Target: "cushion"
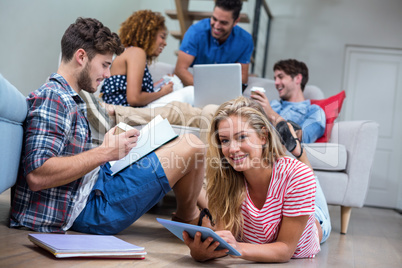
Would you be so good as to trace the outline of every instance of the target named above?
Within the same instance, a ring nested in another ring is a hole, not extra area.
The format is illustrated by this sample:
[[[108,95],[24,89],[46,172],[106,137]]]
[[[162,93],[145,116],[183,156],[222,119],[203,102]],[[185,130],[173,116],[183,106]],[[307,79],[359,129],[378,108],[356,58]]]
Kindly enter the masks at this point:
[[[23,127],[22,125],[25,119],[27,112],[27,103],[24,96],[10,83],[0,74],[0,142],[2,147],[0,157],[0,172],[1,176],[0,183],[0,193],[1,193],[10,187],[14,185],[17,178],[19,163],[23,140]]]
[[[326,99],[316,100],[310,100],[311,104],[315,104],[319,106],[324,110],[326,117],[326,124],[325,131],[323,135],[323,136],[316,140],[316,142],[328,142],[330,139],[331,134],[334,123],[334,122],[338,116],[342,107],[343,102],[346,96],[345,92],[344,90],[339,93]]]
[[[26,98],[10,82],[0,74],[0,116],[10,121],[21,123],[25,120],[27,113],[27,107]]]
[[[315,171],[319,170],[324,171],[344,171],[346,168],[348,158],[346,148],[344,145],[336,143],[310,143],[308,144],[303,144],[305,150],[312,167]]]
[[[345,204],[345,194],[350,186],[350,179],[347,173],[343,172],[332,172],[315,170],[314,172],[318,179],[325,196],[327,203],[331,205],[336,205]]]

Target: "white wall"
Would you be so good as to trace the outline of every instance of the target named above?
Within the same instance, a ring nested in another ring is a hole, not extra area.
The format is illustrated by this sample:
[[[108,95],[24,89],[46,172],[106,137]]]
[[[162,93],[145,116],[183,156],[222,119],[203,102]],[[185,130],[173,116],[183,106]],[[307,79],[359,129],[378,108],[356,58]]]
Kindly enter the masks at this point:
[[[134,11],[139,9],[141,0],[120,0],[116,1],[88,0],[83,1],[77,0],[62,1],[58,0],[0,0],[0,34],[1,38],[0,53],[0,72],[25,95],[39,87],[51,73],[57,71],[58,59],[60,51],[60,41],[64,32],[69,25],[74,22],[77,17],[93,17],[98,19],[113,31],[117,31],[121,22],[130,15]]]
[[[163,13],[169,9],[175,9],[175,0],[71,0],[67,1],[53,0],[0,0],[0,34],[1,38],[0,53],[0,73],[13,84],[25,95],[39,87],[51,73],[57,71],[57,67],[60,50],[60,41],[65,29],[79,17],[93,17],[99,20],[113,31],[117,32],[122,22],[136,10],[149,9]],[[179,47],[179,41],[170,35],[167,40],[168,45],[160,56],[158,60],[175,64],[176,60],[176,52]],[[210,11],[213,7],[213,1],[191,1],[190,9]],[[179,30],[179,22],[166,17],[166,24],[169,30]],[[243,24],[243,27],[249,30],[251,26]],[[247,11],[248,7],[246,3],[243,10]]]
[[[345,55],[345,46],[354,45],[402,49],[402,0],[289,0],[283,1],[267,0],[274,16],[270,39],[268,62],[269,70],[268,77],[272,77],[272,66],[277,60],[285,58],[295,58],[306,62],[310,70],[310,83],[318,86],[323,89],[325,95],[330,96],[342,90]]]
[[[272,66],[278,59],[293,58],[305,61],[310,69],[310,83],[322,88],[326,97],[339,92],[342,88],[345,45],[356,45],[402,49],[402,0],[289,0],[283,1],[267,0],[274,17],[272,23],[266,76],[272,79]],[[175,9],[174,0],[71,0],[67,1],[47,0],[16,0],[10,1],[0,0],[0,34],[1,38],[0,55],[0,72],[18,88],[25,95],[40,86],[50,73],[56,71],[61,37],[67,27],[79,16],[97,18],[114,31],[118,31],[120,24],[133,12],[140,9],[150,9],[163,13],[168,9]],[[179,41],[169,36],[168,45],[158,60],[174,64],[176,60],[175,52],[179,46]],[[261,74],[264,41],[266,36],[262,35],[266,29],[266,17],[262,13],[261,33],[258,44],[256,73]],[[189,9],[198,10],[212,10],[213,4],[208,1],[192,0]],[[243,9],[252,19],[254,8],[254,0],[244,2]],[[166,23],[169,30],[179,30],[178,22],[167,17]],[[240,24],[251,33],[251,24]]]

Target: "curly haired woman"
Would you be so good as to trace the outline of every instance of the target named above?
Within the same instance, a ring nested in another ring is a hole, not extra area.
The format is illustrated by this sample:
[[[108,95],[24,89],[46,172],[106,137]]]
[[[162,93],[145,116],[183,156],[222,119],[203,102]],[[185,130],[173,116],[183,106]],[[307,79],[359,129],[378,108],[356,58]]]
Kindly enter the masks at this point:
[[[149,105],[150,103],[155,104],[153,107],[164,105],[173,100],[185,102],[192,102],[193,94],[193,88],[183,88],[173,92],[173,83],[169,82],[161,85],[161,83],[154,83],[148,67],[160,54],[166,45],[166,40],[168,33],[165,24],[165,18],[159,13],[148,10],[141,10],[134,13],[122,23],[119,31],[119,35],[122,43],[126,49],[121,55],[115,58],[111,67],[111,77],[105,80],[101,90],[103,100],[109,104],[138,107],[143,107]]]

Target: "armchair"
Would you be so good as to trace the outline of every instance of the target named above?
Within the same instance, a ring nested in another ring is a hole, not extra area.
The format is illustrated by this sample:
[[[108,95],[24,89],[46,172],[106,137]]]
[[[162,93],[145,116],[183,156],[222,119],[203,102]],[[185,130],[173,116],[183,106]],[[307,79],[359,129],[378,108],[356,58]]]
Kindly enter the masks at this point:
[[[347,154],[343,157],[346,161],[345,168],[333,171],[320,168],[315,168],[315,172],[319,179],[327,200],[328,204],[337,205],[341,205],[341,233],[346,235],[347,231],[352,207],[358,208],[363,206],[368,189],[370,173],[374,157],[378,136],[379,127],[378,123],[368,120],[362,121],[342,121],[335,123],[330,140],[330,144],[338,144],[344,146]],[[344,155],[344,153],[340,153],[339,156]]]

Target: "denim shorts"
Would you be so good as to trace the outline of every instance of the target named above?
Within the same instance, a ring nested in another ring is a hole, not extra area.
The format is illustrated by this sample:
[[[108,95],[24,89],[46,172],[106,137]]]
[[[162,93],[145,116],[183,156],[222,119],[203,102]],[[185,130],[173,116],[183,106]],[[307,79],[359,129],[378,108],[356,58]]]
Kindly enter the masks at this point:
[[[87,204],[75,221],[71,229],[78,232],[109,235],[118,233],[128,227],[162,199],[165,194],[171,190],[169,183],[161,164],[155,153],[151,153],[113,176],[112,175],[109,162],[101,166],[98,179],[93,188],[88,198]]]

